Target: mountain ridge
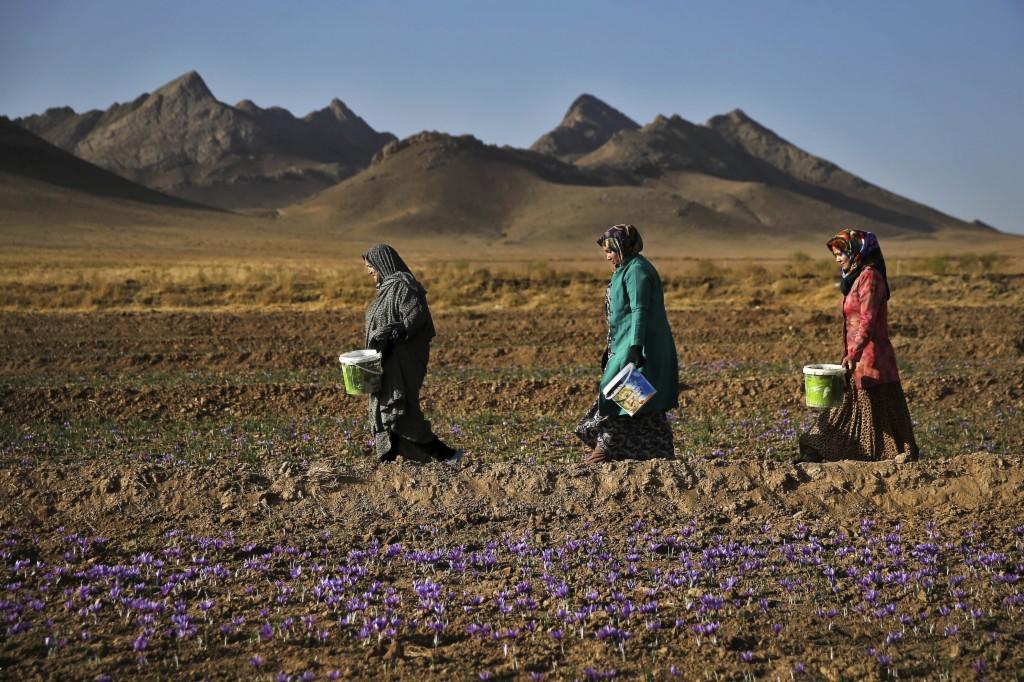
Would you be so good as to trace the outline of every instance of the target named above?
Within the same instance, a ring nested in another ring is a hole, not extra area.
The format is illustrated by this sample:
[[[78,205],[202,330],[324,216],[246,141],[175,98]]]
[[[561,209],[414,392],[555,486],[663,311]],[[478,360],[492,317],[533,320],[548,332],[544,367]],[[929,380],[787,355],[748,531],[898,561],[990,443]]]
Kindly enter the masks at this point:
[[[769,230],[797,234],[841,226],[875,228],[897,235],[926,236],[947,229],[974,231],[993,229],[981,222],[969,223],[879,187],[795,145],[738,108],[696,124],[676,114],[657,116],[643,126],[589,92],[575,96],[558,125],[525,149],[485,144],[473,136],[424,131],[400,140],[388,133],[379,133],[338,98],[300,118],[280,106],[261,107],[248,98],[231,105],[218,101],[197,71],[188,71],[151,92],[107,109],[77,113],[69,107],[55,107],[17,122],[86,159],[103,159],[103,166],[129,179],[185,199],[218,206],[273,209],[282,215],[331,216],[362,229],[382,226],[400,231],[407,218],[413,231],[468,234],[475,230],[494,239],[516,239],[532,233],[540,223],[567,234],[616,212],[613,222],[642,220],[666,234],[682,235],[695,231],[728,234]]]
[[[69,107],[50,108],[43,114],[21,118],[15,122],[65,150],[134,181],[180,197],[229,208],[279,205],[303,198],[364,168],[376,150],[396,137],[388,133],[378,133],[337,98],[301,119],[281,107],[262,108],[244,99],[237,108],[217,100],[198,72],[190,71],[127,103],[116,103],[104,111],[93,110],[79,114]]]
[[[522,246],[540,240],[565,243],[588,239],[613,222],[633,222],[657,239],[680,248],[692,241],[771,239],[777,242],[811,242],[825,238],[820,235],[842,226],[874,230],[885,239],[892,237],[929,239],[951,231],[981,235],[988,231],[955,219],[932,219],[943,214],[906,213],[828,188],[810,187],[719,139],[724,164],[752,163],[748,176],[740,180],[681,165],[637,177],[635,168],[583,162],[569,163],[539,152],[488,145],[473,137],[424,132],[389,144],[376,154],[368,169],[299,203],[282,210],[282,217],[315,223],[328,230],[342,229],[349,237],[411,239],[425,238],[478,239],[497,245]],[[677,117],[659,117],[649,125],[651,130],[687,133],[681,139],[695,149],[715,138],[715,132]],[[636,131],[624,131],[605,144],[617,148]]]
[[[211,210],[209,208],[164,194],[125,179],[120,176],[74,156],[14,123],[6,117],[0,116],[0,172],[11,180],[22,179],[46,185],[51,185],[84,194],[145,204],[187,209]]]

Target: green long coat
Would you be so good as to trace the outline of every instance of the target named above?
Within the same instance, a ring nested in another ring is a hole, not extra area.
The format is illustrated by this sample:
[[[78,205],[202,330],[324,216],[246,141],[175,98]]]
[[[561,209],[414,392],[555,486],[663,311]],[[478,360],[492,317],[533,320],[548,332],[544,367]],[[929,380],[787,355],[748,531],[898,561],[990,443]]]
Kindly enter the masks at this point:
[[[678,363],[675,345],[665,310],[661,278],[653,265],[641,255],[635,255],[614,271],[608,289],[609,305],[608,318],[610,355],[600,386],[604,387],[626,364],[626,355],[631,345],[642,345],[645,363],[640,371],[656,389],[656,394],[637,414],[644,414],[672,409],[678,406]],[[606,399],[599,390],[599,410],[602,415],[627,415],[614,402]]]

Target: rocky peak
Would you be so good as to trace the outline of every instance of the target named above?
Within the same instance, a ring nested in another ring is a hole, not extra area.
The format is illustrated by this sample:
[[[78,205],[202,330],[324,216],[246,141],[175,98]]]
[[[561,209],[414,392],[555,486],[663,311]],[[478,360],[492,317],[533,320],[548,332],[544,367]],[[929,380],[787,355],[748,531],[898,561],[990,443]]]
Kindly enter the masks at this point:
[[[740,109],[735,109],[726,114],[715,116],[708,120],[707,127],[717,132],[724,138],[754,158],[767,163],[782,172],[800,180],[817,184],[826,184],[838,173],[852,178],[833,163],[809,153],[786,140],[771,130],[750,117]]]
[[[396,154],[413,147],[422,148],[429,148],[448,157],[472,150],[478,151],[483,149],[487,146],[473,135],[467,135],[455,136],[434,131],[422,131],[401,140],[394,140],[390,142],[374,154],[370,165],[377,165]]]
[[[330,103],[328,108],[337,120],[342,121],[350,120],[354,118],[358,118],[340,99],[334,98]]]
[[[724,115],[725,118],[730,122],[736,124],[748,124],[752,123],[756,124],[756,122],[751,118],[740,108],[736,108]]]
[[[728,137],[738,135],[742,133],[749,134],[755,134],[765,137],[769,137],[781,140],[779,136],[749,116],[741,109],[736,108],[727,113],[711,117],[706,123],[707,127],[715,130]]]
[[[305,122],[314,123],[320,125],[326,125],[358,128],[362,128],[366,126],[365,122],[351,110],[338,98],[334,98],[327,107],[312,112],[304,117]]]
[[[248,113],[257,113],[263,110],[250,99],[245,99],[238,102],[235,106],[235,108]]]
[[[598,148],[619,132],[625,130],[635,130],[640,127],[637,123],[606,103],[590,94],[582,94],[573,101],[558,127],[541,137],[531,146],[532,150],[553,156],[566,161],[572,161]]]
[[[43,115],[44,116],[56,118],[62,118],[76,115],[75,110],[69,106],[64,106],[60,107],[53,107],[46,109]]]
[[[578,122],[589,122],[604,128],[610,129],[613,133],[623,129],[637,129],[639,125],[616,109],[590,94],[582,94],[574,100],[562,121],[561,125],[568,126]]]
[[[214,99],[213,94],[197,71],[192,70],[167,83],[155,91],[153,95],[161,95],[167,98],[175,98],[179,97],[193,99]]]

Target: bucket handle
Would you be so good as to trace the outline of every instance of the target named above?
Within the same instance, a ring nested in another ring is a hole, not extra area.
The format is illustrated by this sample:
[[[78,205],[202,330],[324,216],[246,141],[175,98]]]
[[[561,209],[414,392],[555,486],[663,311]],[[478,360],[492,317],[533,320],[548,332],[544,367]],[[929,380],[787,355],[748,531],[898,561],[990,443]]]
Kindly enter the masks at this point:
[[[346,366],[359,367],[363,370],[372,374],[376,374],[378,375],[383,374],[383,369],[378,371],[369,366],[363,365],[359,363],[351,362],[342,362],[341,364]]]

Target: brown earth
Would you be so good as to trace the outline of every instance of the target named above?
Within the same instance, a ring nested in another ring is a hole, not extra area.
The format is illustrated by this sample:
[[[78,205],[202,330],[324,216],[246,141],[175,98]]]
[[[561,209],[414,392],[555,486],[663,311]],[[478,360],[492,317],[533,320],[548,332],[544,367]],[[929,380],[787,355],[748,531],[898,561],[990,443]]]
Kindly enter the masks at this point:
[[[110,416],[177,419],[183,412],[257,414],[280,411],[295,416],[331,409],[338,403],[337,385],[319,378],[252,379],[256,375],[314,370],[336,379],[336,354],[360,345],[361,314],[342,311],[227,313],[6,314],[0,370],[7,381],[0,398],[0,414],[14,423]],[[462,416],[482,407],[548,414],[585,409],[595,379],[590,370],[601,346],[603,321],[584,312],[519,311],[502,313],[454,312],[437,315],[441,338],[432,353],[432,372],[448,376],[455,370],[482,370],[485,375],[428,380],[425,397]],[[800,409],[800,371],[787,369],[793,361],[803,364],[837,347],[838,315],[812,310],[735,309],[718,311],[694,310],[670,312],[681,363],[696,369],[683,380],[682,406],[696,414],[777,403]],[[904,381],[910,397],[959,410],[1021,404],[1023,391],[1024,312],[1015,307],[961,308],[939,320],[933,309],[901,310],[891,323],[897,357],[921,369]],[[553,376],[517,376],[516,369],[545,370]],[[176,381],[132,379],[160,374],[181,375]],[[342,410],[358,412],[360,400],[342,400]],[[756,364],[785,368],[785,374],[772,376]],[[716,373],[715,364],[738,369]],[[972,366],[948,371],[967,360]]]

